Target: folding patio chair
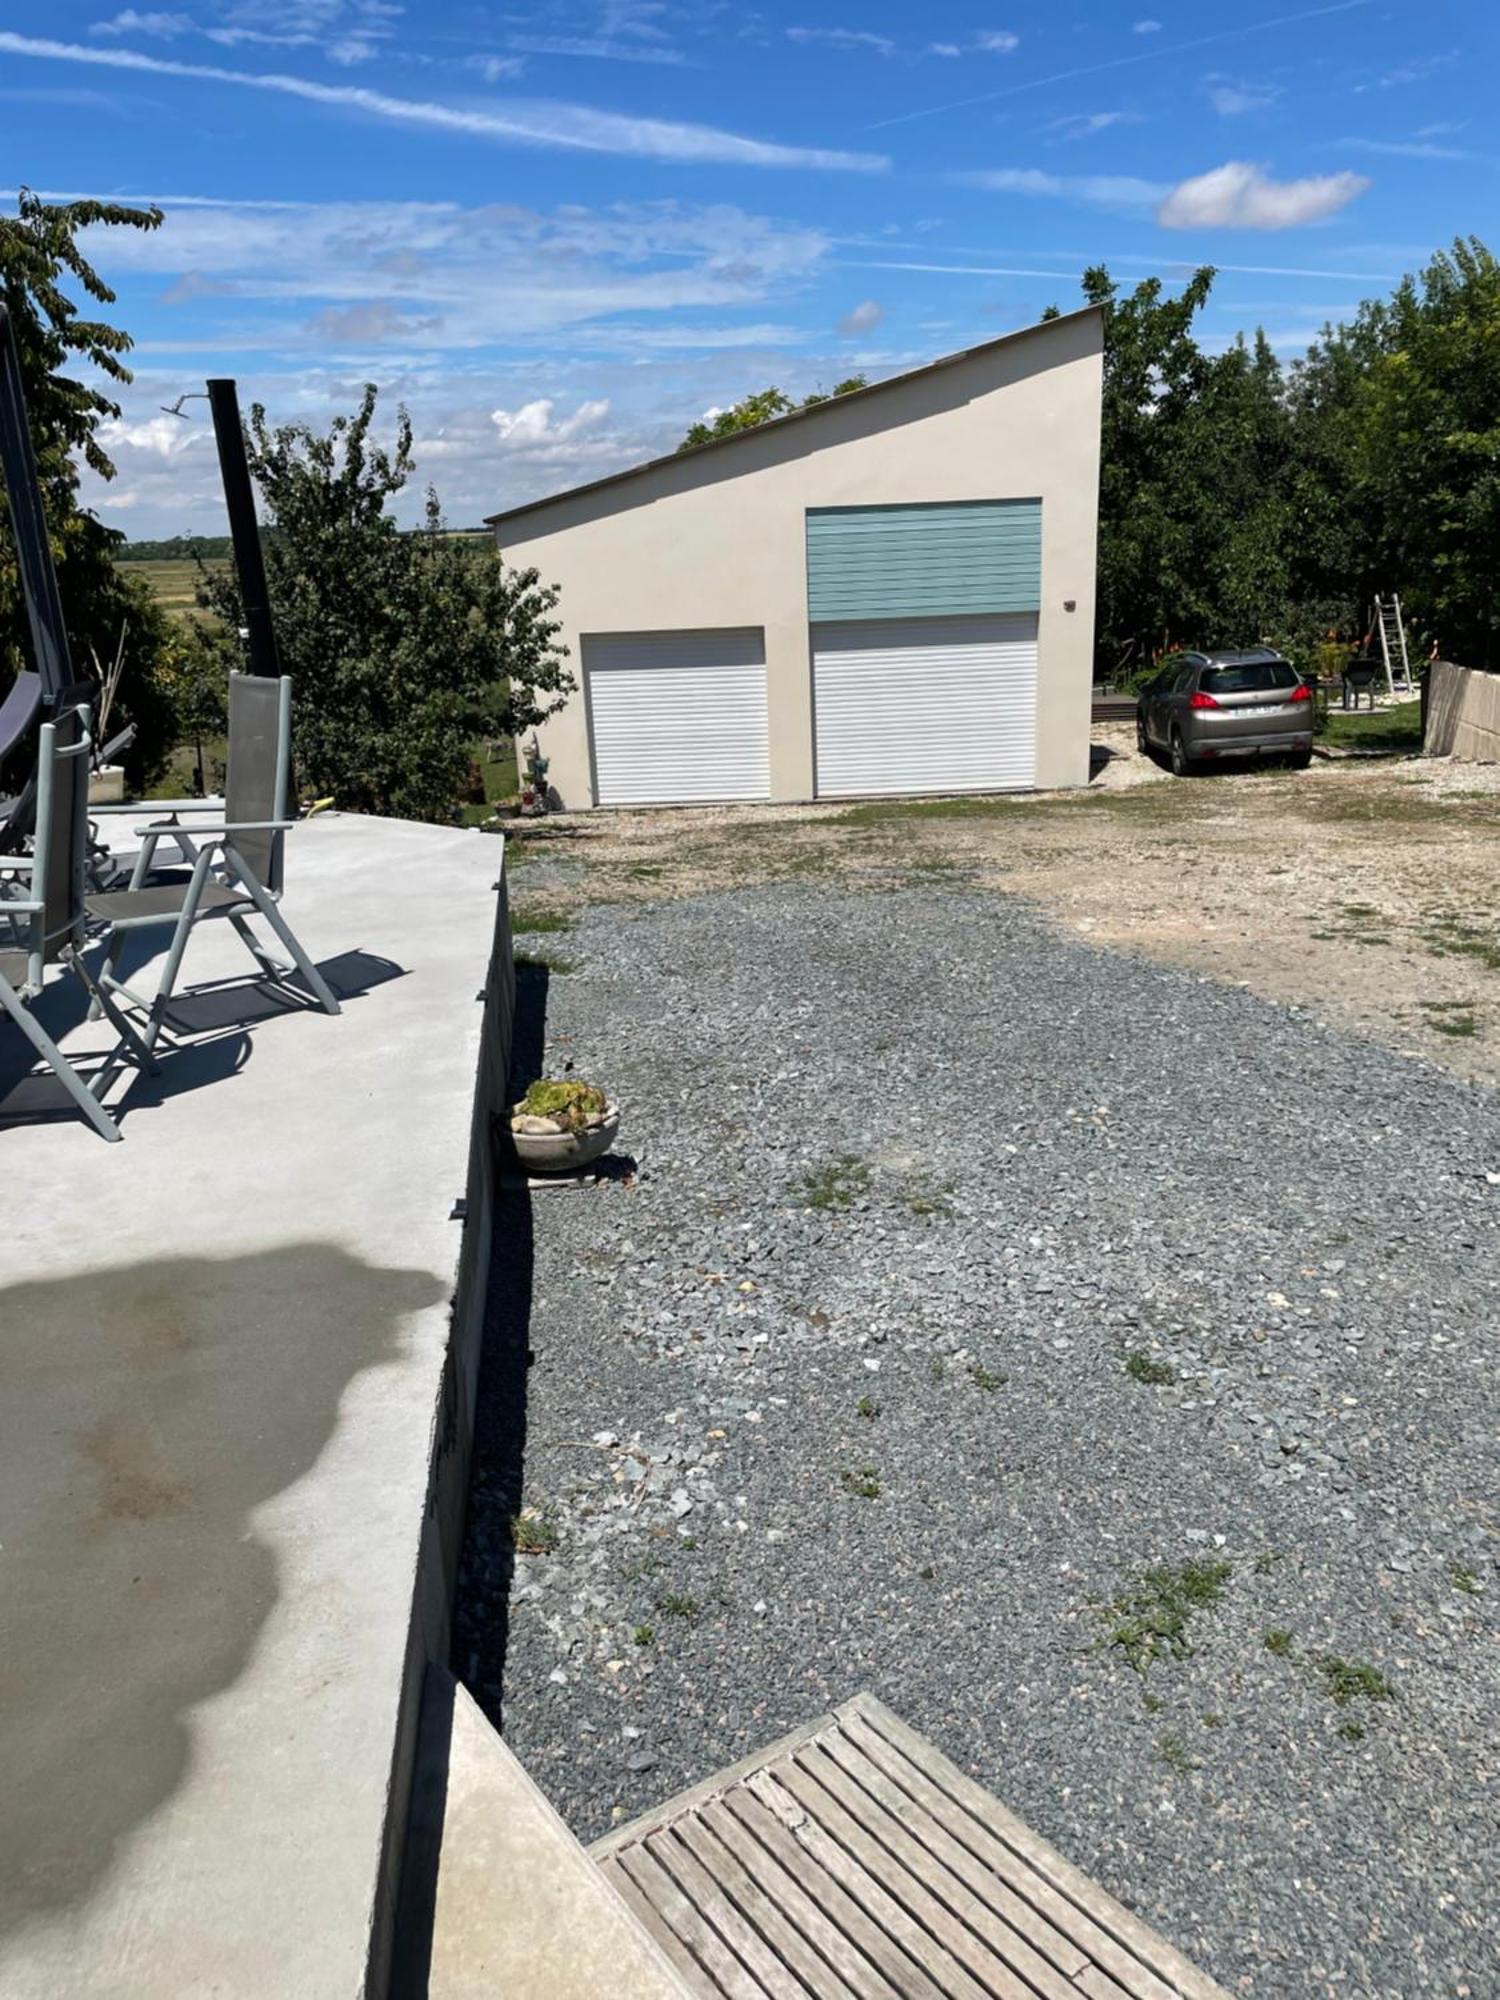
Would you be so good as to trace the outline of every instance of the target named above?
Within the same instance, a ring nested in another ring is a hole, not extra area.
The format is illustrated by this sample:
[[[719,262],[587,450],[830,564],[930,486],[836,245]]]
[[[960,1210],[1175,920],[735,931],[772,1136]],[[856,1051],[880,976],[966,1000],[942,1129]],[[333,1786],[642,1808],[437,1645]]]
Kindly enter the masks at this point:
[[[296,821],[288,816],[291,680],[231,673],[229,680],[229,758],[223,820],[213,825],[183,827],[177,815],[194,807],[174,807],[172,817],[136,828],[143,841],[128,889],[85,897],[88,915],[110,926],[104,960],[96,979],[102,994],[120,993],[147,1016],[143,1046],[154,1050],[172,1003],[186,946],[195,923],[210,917],[227,918],[265,976],[281,986],[297,973],[325,1012],[339,1014],[339,1003],[277,907],[282,887],[284,837]],[[117,978],[114,967],[125,935],[137,929],[171,924],[173,932],[157,993],[148,1001]],[[159,842],[191,843],[192,873],[187,882],[147,884]],[[291,957],[287,964],[270,955],[249,925],[253,915],[261,916]]]
[[[100,1100],[114,1074],[121,1052],[152,1073],[157,1067],[148,1048],[91,973],[81,955],[85,932],[83,884],[88,839],[87,788],[91,746],[88,709],[68,709],[40,729],[36,787],[36,820],[32,855],[6,861],[16,880],[0,906],[0,1010],[14,1022],[96,1130],[113,1142],[123,1136]],[[94,1004],[121,1036],[119,1046],[90,1082],[84,1079],[35,1018],[29,1005],[42,991],[47,965],[59,962],[79,975]]]

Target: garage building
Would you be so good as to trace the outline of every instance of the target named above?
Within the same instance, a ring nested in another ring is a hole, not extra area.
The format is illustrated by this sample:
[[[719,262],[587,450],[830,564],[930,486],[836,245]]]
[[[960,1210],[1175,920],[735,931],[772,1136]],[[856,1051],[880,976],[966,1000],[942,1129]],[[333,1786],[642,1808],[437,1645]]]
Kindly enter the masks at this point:
[[[566,808],[1024,790],[1086,784],[1093,649],[1103,317],[1090,307],[758,427],[490,518],[506,559],[561,587],[559,615],[579,686],[540,733],[552,783]]]

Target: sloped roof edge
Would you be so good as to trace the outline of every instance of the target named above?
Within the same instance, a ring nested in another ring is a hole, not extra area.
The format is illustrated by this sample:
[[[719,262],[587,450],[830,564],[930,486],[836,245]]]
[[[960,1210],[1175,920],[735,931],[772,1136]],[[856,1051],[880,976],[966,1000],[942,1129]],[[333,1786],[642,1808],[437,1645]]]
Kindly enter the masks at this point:
[[[485,517],[486,527],[497,528],[545,508],[630,481],[666,465],[686,462],[708,453],[729,449],[783,426],[817,419],[832,409],[873,397],[919,378],[964,363],[1022,341],[1102,314],[1102,306],[1091,305],[1018,329],[835,398],[794,410],[754,427],[667,454]]]

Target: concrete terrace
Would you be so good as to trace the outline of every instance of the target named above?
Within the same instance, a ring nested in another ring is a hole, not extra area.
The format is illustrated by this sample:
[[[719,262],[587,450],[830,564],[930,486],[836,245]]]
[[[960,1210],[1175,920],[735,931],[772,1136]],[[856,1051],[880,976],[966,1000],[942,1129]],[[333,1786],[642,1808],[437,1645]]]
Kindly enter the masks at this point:
[[[0,1990],[8,1996],[353,1994],[383,1982],[423,1659],[446,1652],[446,1595],[489,1248],[489,1117],[504,1082],[512,985],[503,916],[502,843],[470,833],[333,815],[298,830],[288,852],[287,916],[345,1003],[339,1019],[273,1001],[243,981],[250,964],[226,926],[203,926],[190,944],[181,1014],[194,1030],[155,1078],[115,1086],[126,1143],[107,1146],[72,1114],[0,1125],[5,1197],[0,1253]],[[48,993],[43,1016],[71,1054],[104,1046],[66,982]],[[0,1077],[6,1120],[62,1102],[50,1082],[14,1088],[15,1068]]]

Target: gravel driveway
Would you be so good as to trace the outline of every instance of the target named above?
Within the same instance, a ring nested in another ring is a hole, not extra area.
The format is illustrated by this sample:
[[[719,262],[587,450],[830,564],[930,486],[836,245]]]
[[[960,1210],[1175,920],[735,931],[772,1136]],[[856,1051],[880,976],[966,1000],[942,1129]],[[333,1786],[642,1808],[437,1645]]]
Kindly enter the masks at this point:
[[[581,1838],[591,1838],[867,1687],[1234,1991],[1266,1997],[1497,1994],[1495,1536],[1500,1119],[1493,1093],[1240,991],[1063,938],[1018,902],[994,895],[786,883],[586,914],[546,995],[546,1064],[605,1080],[622,1101],[635,1178],[504,1199],[503,1300],[488,1352],[456,1661],[506,1735]],[[524,1444],[523,1555],[507,1546]]]

